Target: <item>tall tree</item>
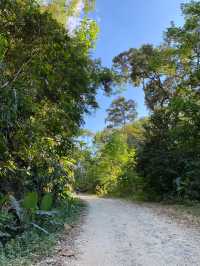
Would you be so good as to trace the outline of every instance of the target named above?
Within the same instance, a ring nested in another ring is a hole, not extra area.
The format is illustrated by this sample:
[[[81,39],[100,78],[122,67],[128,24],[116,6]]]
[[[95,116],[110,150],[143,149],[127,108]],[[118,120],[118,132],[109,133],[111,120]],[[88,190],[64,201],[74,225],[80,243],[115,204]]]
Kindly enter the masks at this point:
[[[100,64],[90,58],[90,50],[93,46],[95,33],[83,24],[76,36],[69,36],[64,27],[54,19],[49,12],[42,12],[36,1],[23,0],[0,1],[0,59],[1,63],[0,72],[0,178],[0,193],[14,192],[20,198],[25,191],[35,190],[42,194],[47,188],[57,195],[65,190],[65,186],[71,179],[70,167],[73,140],[83,122],[84,113],[97,106],[95,97],[97,90],[103,81],[105,74],[101,75]]]
[[[144,45],[137,49],[133,48],[120,54],[114,58],[114,65],[116,69],[123,78],[130,81],[136,86],[142,85],[144,90],[146,103],[151,113],[148,125],[146,127],[145,134],[146,138],[142,149],[139,155],[139,169],[146,180],[146,183],[151,195],[157,194],[161,197],[172,196],[182,196],[189,197],[193,199],[200,199],[200,195],[199,190],[200,186],[199,175],[200,156],[199,149],[200,137],[199,133],[200,127],[200,99],[199,95],[200,89],[200,32],[199,18],[200,14],[200,1],[192,1],[181,6],[185,21],[184,25],[180,27],[172,23],[170,27],[166,30],[163,44],[158,47],[150,45]]]
[[[118,97],[117,99],[113,100],[113,101],[109,109],[107,109],[107,114],[106,122],[108,123],[108,127],[115,127],[124,126],[128,123],[130,123],[134,121],[137,116],[136,105],[135,101],[133,100],[127,100],[123,97]]]
[[[69,20],[73,17],[75,22],[76,18],[80,17],[81,13],[86,14],[91,10],[93,9],[95,4],[95,0],[46,0],[39,0],[40,4],[41,5],[43,10],[47,10],[52,14],[55,19],[61,23],[66,26],[69,26],[70,21]]]

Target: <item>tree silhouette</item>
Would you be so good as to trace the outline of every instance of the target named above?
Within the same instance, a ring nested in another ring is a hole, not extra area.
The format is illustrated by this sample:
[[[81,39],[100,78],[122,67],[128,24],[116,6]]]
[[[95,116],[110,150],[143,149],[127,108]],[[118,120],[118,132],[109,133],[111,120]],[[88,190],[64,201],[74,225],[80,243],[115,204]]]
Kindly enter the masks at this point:
[[[119,97],[112,102],[110,108],[107,109],[107,114],[108,114],[106,119],[105,122],[108,123],[108,127],[111,128],[122,126],[124,126],[128,123],[133,122],[137,116],[136,106],[136,102],[133,100],[127,100],[123,97]]]

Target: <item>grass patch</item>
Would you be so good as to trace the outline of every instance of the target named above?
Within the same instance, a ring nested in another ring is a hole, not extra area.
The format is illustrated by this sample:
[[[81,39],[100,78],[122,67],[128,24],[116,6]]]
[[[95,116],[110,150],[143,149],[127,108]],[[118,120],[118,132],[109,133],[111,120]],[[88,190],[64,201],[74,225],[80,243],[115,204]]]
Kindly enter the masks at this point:
[[[59,207],[60,215],[55,218],[54,220],[46,221],[47,227],[49,234],[45,234],[41,232],[34,228],[32,230],[26,231],[12,239],[3,246],[2,244],[0,247],[0,266],[30,266],[35,264],[38,260],[51,254],[58,240],[60,235],[63,231],[63,227],[64,223],[72,224],[78,220],[81,213],[85,206],[85,204],[78,199],[74,199],[72,204],[68,204],[64,203]]]

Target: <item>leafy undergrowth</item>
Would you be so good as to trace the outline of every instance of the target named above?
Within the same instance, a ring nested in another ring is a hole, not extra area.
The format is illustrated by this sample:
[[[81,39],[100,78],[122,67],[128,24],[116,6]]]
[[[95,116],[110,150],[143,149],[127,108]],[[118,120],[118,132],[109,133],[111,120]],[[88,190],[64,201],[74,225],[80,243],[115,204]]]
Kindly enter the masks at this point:
[[[0,266],[26,266],[35,265],[36,262],[44,257],[49,256],[52,252],[58,240],[61,233],[63,232],[65,224],[71,224],[75,222],[79,217],[82,210],[84,209],[85,205],[83,202],[78,199],[74,199],[71,205],[64,203],[62,205],[58,210],[60,214],[52,221],[48,221],[48,226],[47,228],[48,234],[42,232],[36,228],[26,231],[12,239],[3,246],[2,244],[0,247]],[[48,219],[52,219],[51,217]]]

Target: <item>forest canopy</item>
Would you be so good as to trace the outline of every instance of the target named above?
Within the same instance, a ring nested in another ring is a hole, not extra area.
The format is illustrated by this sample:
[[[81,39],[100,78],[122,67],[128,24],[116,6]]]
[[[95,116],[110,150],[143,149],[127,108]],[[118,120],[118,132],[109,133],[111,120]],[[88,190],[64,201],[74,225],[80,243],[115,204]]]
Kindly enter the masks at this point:
[[[158,47],[151,44],[145,44],[138,48],[132,48],[117,55],[113,60],[113,68],[122,80],[144,90],[146,106],[149,110],[149,117],[141,121],[129,121],[128,125],[120,125],[121,117],[126,117],[120,112],[122,99],[115,99],[108,111],[108,121],[113,129],[106,129],[96,135],[94,139],[95,147],[95,156],[92,155],[92,166],[87,162],[89,181],[95,172],[94,184],[101,188],[104,193],[121,193],[121,184],[126,185],[126,196],[132,195],[137,197],[137,190],[140,197],[153,200],[173,199],[186,200],[200,200],[200,177],[200,145],[200,96],[199,92],[200,76],[200,27],[199,23],[200,9],[200,1],[192,1],[180,7],[185,18],[183,26],[177,26],[174,22],[165,30],[163,42]],[[135,135],[136,129],[139,133],[139,142]],[[112,156],[109,155],[112,150]]]

